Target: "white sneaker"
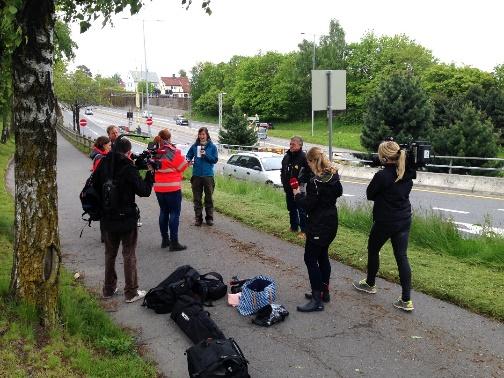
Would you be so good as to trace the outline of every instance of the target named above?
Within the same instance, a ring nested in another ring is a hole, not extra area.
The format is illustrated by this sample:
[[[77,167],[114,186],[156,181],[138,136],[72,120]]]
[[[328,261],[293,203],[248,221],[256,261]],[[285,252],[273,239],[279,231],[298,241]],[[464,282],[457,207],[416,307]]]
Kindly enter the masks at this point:
[[[137,290],[137,295],[130,299],[126,299],[125,302],[128,303],[132,303],[136,301],[145,297],[146,293],[146,291],[142,290]]]

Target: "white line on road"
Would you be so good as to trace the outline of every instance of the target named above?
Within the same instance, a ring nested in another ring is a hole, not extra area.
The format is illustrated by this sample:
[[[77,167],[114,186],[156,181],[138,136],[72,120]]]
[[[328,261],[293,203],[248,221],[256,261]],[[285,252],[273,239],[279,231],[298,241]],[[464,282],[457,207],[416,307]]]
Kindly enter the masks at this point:
[[[499,211],[503,211],[504,213],[504,209],[496,209]]]
[[[355,195],[351,194],[343,194],[344,197],[355,197]]]
[[[433,210],[437,210],[442,211],[455,213],[464,214],[469,214],[469,212],[465,211],[456,210],[443,208],[436,207],[432,207]]]
[[[459,222],[454,222],[455,225],[459,226],[461,226],[456,228],[460,231],[461,231],[473,234],[481,234],[483,230],[483,227],[476,225],[467,223]],[[504,229],[500,228],[492,227],[487,227],[486,230],[494,233],[499,235],[503,235],[504,237]]]

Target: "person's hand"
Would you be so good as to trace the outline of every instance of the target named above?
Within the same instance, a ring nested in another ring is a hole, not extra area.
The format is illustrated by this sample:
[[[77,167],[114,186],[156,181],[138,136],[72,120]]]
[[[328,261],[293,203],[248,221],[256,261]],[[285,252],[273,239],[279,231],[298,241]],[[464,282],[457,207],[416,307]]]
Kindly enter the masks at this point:
[[[293,190],[293,195],[296,196],[296,195],[301,193],[299,186],[298,188],[294,189]]]

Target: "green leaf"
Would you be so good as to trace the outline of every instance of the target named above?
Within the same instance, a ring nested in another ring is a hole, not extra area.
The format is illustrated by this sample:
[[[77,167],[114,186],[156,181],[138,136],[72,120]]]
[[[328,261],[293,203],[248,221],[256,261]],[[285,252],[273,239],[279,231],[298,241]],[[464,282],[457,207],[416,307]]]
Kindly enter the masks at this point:
[[[88,30],[91,25],[88,21],[81,21],[80,24],[80,33],[83,33]]]
[[[15,7],[11,5],[8,8],[9,13],[12,13],[10,14],[14,15],[17,13],[18,9]]]

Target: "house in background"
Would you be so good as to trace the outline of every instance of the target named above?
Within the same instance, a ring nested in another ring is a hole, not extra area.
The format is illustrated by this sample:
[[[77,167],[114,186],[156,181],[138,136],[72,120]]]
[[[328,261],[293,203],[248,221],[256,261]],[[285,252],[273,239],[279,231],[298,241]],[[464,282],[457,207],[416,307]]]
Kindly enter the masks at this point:
[[[190,97],[190,83],[188,77],[177,77],[174,75],[171,77],[161,77],[159,89],[161,90],[161,95],[168,95],[174,97]]]
[[[145,81],[145,77],[146,73],[142,71],[129,71],[126,75],[124,82],[125,84],[125,90],[129,92],[136,92],[136,89],[139,82]],[[147,81],[153,84],[158,89],[160,89],[158,75],[154,72],[147,72]]]

